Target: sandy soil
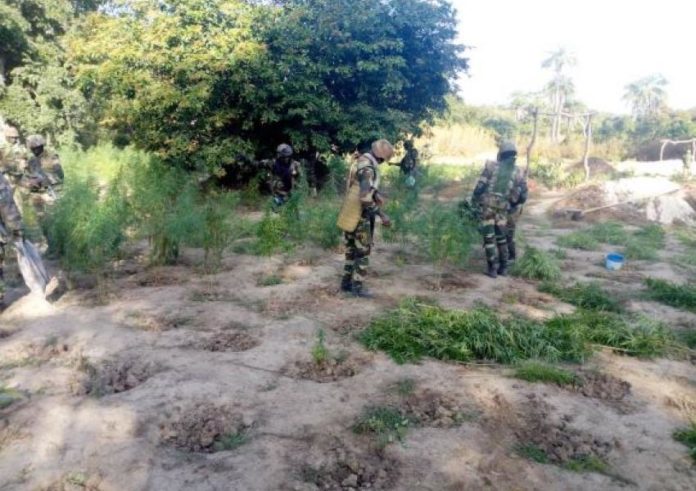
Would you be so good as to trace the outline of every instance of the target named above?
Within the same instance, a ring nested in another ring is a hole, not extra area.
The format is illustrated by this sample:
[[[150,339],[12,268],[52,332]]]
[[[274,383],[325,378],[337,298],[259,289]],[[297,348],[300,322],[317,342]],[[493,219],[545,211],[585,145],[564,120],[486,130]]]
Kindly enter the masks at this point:
[[[472,271],[453,271],[441,277],[432,267],[392,245],[378,244],[373,257],[370,285],[379,294],[370,302],[342,297],[337,291],[342,262],[341,254],[312,249],[269,258],[229,254],[220,273],[203,277],[188,265],[150,270],[130,266],[109,288],[108,304],[98,305],[91,290],[70,292],[54,305],[23,295],[0,318],[0,383],[19,391],[21,399],[0,412],[0,488],[4,490],[287,490],[354,489],[435,490],[519,489],[584,490],[608,489],[695,490],[696,472],[684,447],[670,437],[696,410],[696,369],[688,361],[666,360],[643,361],[603,351],[582,368],[591,383],[582,391],[513,380],[507,367],[450,364],[431,360],[399,366],[382,353],[367,352],[354,337],[375,316],[407,296],[429,296],[450,308],[468,308],[480,301],[508,312],[543,318],[573,309],[537,291],[534,283],[512,278],[492,280],[477,273],[481,255],[474,257]],[[636,262],[618,274],[608,275],[601,265],[603,252],[569,251],[563,266],[565,279],[593,278],[621,296],[639,291],[645,275],[685,281],[694,273],[669,263],[669,250],[658,263]],[[365,407],[387,403],[400,404],[422,421],[402,439],[383,448],[367,436],[354,434],[352,427]],[[544,214],[555,195],[529,204],[520,231],[527,243],[552,250],[555,238],[584,223],[550,225]],[[587,452],[608,461],[608,473],[576,473],[552,464],[537,464],[520,456],[515,449],[529,442],[547,450],[557,464]],[[632,301],[631,308],[680,326],[696,321],[693,315],[646,301]],[[326,346],[341,362],[314,368],[310,353],[319,328],[326,332]],[[408,378],[415,383],[410,396],[395,395],[393,385]],[[282,284],[264,287],[260,279],[273,274],[282,277]],[[187,251],[189,263],[195,262],[196,251]]]

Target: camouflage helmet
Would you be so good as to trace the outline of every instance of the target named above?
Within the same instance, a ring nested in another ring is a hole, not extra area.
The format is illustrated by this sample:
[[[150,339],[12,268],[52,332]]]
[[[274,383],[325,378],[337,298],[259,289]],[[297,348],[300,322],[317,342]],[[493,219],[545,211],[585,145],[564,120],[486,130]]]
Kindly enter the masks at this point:
[[[27,137],[27,145],[29,149],[31,149],[36,148],[41,146],[45,146],[45,140],[43,136],[36,134],[35,135],[31,135]]]
[[[285,143],[281,143],[277,148],[277,155],[281,157],[289,157],[293,155],[293,150],[291,146]]]
[[[16,127],[9,125],[7,127],[6,125],[4,132],[4,136],[7,138],[19,138],[19,133]]]
[[[503,141],[499,147],[499,151],[498,156],[502,156],[506,154],[513,154],[517,155],[518,151],[516,146],[514,142],[510,141]]]
[[[376,157],[385,160],[389,160],[393,156],[394,152],[394,147],[388,140],[384,139],[380,139],[372,143],[371,150],[372,154]]]

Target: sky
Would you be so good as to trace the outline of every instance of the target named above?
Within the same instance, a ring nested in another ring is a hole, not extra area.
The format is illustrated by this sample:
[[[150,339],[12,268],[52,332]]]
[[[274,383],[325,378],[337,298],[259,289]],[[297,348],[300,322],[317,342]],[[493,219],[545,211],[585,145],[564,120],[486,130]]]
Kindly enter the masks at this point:
[[[458,10],[460,42],[472,48],[465,53],[470,63],[469,75],[460,80],[460,93],[468,104],[506,104],[514,91],[539,91],[551,77],[550,71],[541,68],[541,63],[553,50],[564,47],[576,55],[578,63],[569,73],[575,81],[577,98],[594,110],[628,114],[631,110],[622,99],[627,84],[654,73],[661,73],[668,81],[668,104],[675,109],[696,108],[696,58],[692,49],[696,46],[696,0],[451,0]]]

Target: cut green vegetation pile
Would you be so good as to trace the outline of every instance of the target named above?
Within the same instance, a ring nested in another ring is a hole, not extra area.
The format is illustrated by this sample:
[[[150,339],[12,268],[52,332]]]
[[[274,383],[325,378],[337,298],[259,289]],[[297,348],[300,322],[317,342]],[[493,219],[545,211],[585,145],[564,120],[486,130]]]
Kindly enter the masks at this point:
[[[657,301],[670,306],[696,312],[696,284],[691,283],[682,285],[669,282],[664,280],[654,279],[647,279],[645,283],[648,289],[648,297],[653,300]]]
[[[642,356],[657,356],[667,353],[676,343],[671,333],[660,324],[644,318],[633,318],[612,313],[581,310],[571,315],[560,316],[543,323],[521,318],[503,318],[488,308],[481,307],[468,311],[450,310],[408,298],[396,309],[375,320],[361,335],[361,340],[369,349],[386,351],[397,363],[415,362],[427,356],[448,361],[468,362],[476,360],[510,363],[532,359],[551,361],[584,361],[598,345],[611,347],[629,355]]]
[[[570,286],[563,286],[553,283],[548,282],[540,285],[539,290],[552,295],[565,302],[583,309],[601,311],[614,312],[618,313],[623,311],[623,307],[619,301],[613,298],[612,294],[606,291],[596,282],[578,282]]]
[[[558,261],[555,257],[548,253],[532,247],[527,247],[524,254],[514,265],[512,272],[515,276],[535,280],[555,281],[561,278],[561,271]]]
[[[634,232],[627,231],[620,223],[612,222],[605,222],[596,224],[584,230],[576,231],[559,238],[556,243],[562,247],[590,251],[599,249],[601,244],[608,244],[623,247],[623,252],[627,258],[635,260],[654,260],[658,258],[658,251],[665,245],[665,232],[659,225],[653,224],[645,226]]]

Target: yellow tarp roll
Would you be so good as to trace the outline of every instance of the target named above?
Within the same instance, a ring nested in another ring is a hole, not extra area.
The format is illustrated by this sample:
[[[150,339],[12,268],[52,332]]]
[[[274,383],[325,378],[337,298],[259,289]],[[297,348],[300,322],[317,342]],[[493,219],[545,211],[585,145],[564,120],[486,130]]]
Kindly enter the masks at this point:
[[[352,232],[356,230],[358,224],[362,214],[362,204],[360,200],[360,193],[358,185],[353,185],[348,190],[345,196],[337,221],[337,226],[345,232]]]

